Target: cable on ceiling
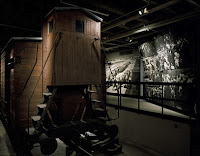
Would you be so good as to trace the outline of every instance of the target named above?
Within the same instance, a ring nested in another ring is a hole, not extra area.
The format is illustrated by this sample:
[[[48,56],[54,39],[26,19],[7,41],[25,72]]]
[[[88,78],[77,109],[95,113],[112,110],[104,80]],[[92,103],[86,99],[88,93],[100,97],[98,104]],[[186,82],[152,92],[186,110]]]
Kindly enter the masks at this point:
[[[41,31],[30,29],[19,27],[5,24],[0,24],[0,26],[7,27],[15,29],[19,29],[29,31],[36,32],[40,33]]]

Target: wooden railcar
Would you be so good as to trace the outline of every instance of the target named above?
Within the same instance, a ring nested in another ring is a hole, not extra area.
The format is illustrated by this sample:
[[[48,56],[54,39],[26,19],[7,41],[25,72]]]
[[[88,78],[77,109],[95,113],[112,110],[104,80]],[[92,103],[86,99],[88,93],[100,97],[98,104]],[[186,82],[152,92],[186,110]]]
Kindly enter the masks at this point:
[[[46,17],[46,19],[43,25],[42,33],[43,41],[43,63],[44,63],[51,48],[53,48],[52,53],[45,67],[43,74],[43,83],[45,89],[47,85],[80,85],[97,84],[101,84],[101,70],[102,65],[101,62],[100,41],[101,33],[100,28],[102,19],[82,9],[72,8],[54,8]],[[56,41],[56,36],[58,32],[62,33]],[[53,46],[54,41],[57,43],[54,47]]]
[[[63,110],[63,117],[67,120],[71,120],[80,102],[80,98],[82,97],[83,91],[89,85],[94,85],[91,88],[97,90],[101,97],[101,100],[105,98],[103,94],[103,89],[98,88],[94,87],[96,85],[101,86],[104,82],[104,58],[101,52],[100,44],[101,32],[101,23],[102,19],[95,15],[90,13],[83,9],[77,8],[62,7],[58,7],[53,9],[45,18],[42,28],[42,33],[43,41],[42,45],[43,49],[42,57],[44,69],[42,77],[43,77],[43,91],[45,92],[47,86],[62,86],[62,89],[60,89],[60,98],[62,99],[60,103],[64,109]],[[99,98],[99,96],[92,94],[93,97]],[[70,95],[70,92],[73,92],[73,95]],[[86,100],[83,102],[86,103]]]
[[[56,93],[57,103],[54,101],[55,104],[50,107],[55,111],[55,107],[60,109],[62,115],[60,118],[67,120],[80,119],[83,109],[86,105],[88,100],[84,98],[80,100],[86,92],[84,92],[90,85],[90,89],[94,89],[98,91],[98,95],[93,94],[92,98],[104,99],[103,94],[103,89],[98,87],[104,83],[104,58],[101,54],[100,45],[100,39],[101,35],[100,26],[102,19],[95,15],[83,9],[75,8],[62,7],[60,8],[54,8],[45,18],[42,28],[42,38],[15,37],[10,40],[4,49],[1,54],[1,96],[2,100],[1,109],[7,116],[11,116],[11,122],[18,127],[24,128],[27,127],[28,116],[31,117],[37,109],[37,105],[43,103],[41,94],[46,92],[47,86],[51,88],[60,87],[58,92]],[[39,77],[39,83],[34,91],[34,87]],[[33,92],[34,96],[30,99],[29,98]],[[82,100],[83,106],[79,105]],[[79,112],[77,115],[77,109],[80,108]],[[31,100],[30,106],[29,103],[28,100]],[[29,104],[30,110],[27,109]],[[52,111],[52,114],[57,113]],[[43,75],[40,78],[39,75]]]
[[[21,129],[27,127],[28,102],[29,97],[32,91],[33,87],[36,82],[38,76],[41,71],[42,59],[42,50],[41,46],[42,38],[40,37],[12,37],[9,41],[5,48],[3,50],[1,54],[1,110],[9,120],[13,129]],[[42,80],[41,78],[31,101],[30,110],[30,114],[33,115],[37,106],[40,102],[42,98]]]
[[[79,142],[77,136],[81,133],[85,134],[90,130],[97,134],[99,142],[102,146],[106,143],[109,147],[103,149],[108,152],[112,151],[116,152],[121,151],[121,145],[116,145],[117,141],[115,138],[118,132],[117,126],[109,126],[105,124],[105,121],[110,119],[104,106],[105,96],[104,84],[105,78],[104,57],[101,53],[100,38],[101,33],[100,26],[102,19],[91,13],[81,8],[54,8],[46,17],[42,29],[42,38],[22,38],[16,37],[11,39],[1,54],[1,93],[2,101],[1,110],[9,118],[12,129],[17,130],[15,140],[19,147],[24,140],[17,136],[22,133],[21,129],[25,128],[24,133],[30,145],[40,141],[40,147],[43,154],[48,155],[52,153],[56,150],[57,144],[55,137],[62,138],[64,142],[68,144],[70,140],[73,142]],[[88,153],[83,148],[73,147],[74,145],[69,144],[73,150],[81,150],[81,153]],[[96,145],[89,138],[87,141],[91,147],[84,147],[89,149]],[[101,139],[105,139],[103,144]],[[72,120],[77,122],[71,122]]]

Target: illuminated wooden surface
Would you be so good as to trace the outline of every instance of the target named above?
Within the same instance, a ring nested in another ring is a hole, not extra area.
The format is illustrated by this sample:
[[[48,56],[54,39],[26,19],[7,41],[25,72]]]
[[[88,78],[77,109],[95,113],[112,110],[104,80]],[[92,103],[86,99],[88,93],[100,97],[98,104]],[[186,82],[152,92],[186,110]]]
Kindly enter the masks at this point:
[[[12,118],[13,128],[15,124],[17,128],[23,128],[27,127],[27,116],[28,104],[28,100],[39,75],[41,70],[42,59],[41,46],[41,41],[30,41],[18,40],[14,40],[10,46],[5,50],[6,54],[5,58],[3,54],[1,57],[2,60],[1,65],[1,81],[2,85],[1,86],[1,91],[2,89],[1,95],[3,98],[3,102],[6,107],[6,109],[3,108],[4,113],[12,114],[16,118]],[[32,99],[30,109],[30,116],[33,115],[36,109],[42,98],[42,77],[38,84]],[[21,96],[20,95],[27,79],[35,63],[36,57],[37,52],[37,63],[34,68],[26,87],[23,92]],[[13,70],[7,67],[8,60],[14,57],[15,62]]]
[[[69,11],[57,11],[52,13],[46,20],[43,25],[43,63],[44,63],[51,48],[57,32],[61,31],[62,33],[60,37],[56,43],[57,43],[53,50],[51,55],[45,67],[43,75],[44,88],[48,85],[78,85],[97,84],[101,84],[102,78],[102,65],[101,61],[102,61],[100,49],[100,40],[95,40],[95,38],[100,38],[100,22],[95,21],[79,10],[71,10]],[[80,20],[84,21],[84,32],[82,33],[76,32],[76,20]],[[53,32],[48,33],[48,23],[53,19],[54,24],[53,25]]]

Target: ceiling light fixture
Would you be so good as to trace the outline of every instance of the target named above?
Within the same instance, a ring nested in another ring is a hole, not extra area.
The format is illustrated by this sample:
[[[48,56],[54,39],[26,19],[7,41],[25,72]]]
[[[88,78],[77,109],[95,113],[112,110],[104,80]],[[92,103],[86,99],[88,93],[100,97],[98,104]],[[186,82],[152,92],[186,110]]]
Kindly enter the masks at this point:
[[[139,15],[143,15],[142,10],[140,10],[139,13]]]
[[[141,15],[141,16],[148,13],[148,12],[147,8],[145,8],[139,11],[139,15]]]
[[[132,42],[134,40],[132,38],[128,37],[124,40],[127,42]]]

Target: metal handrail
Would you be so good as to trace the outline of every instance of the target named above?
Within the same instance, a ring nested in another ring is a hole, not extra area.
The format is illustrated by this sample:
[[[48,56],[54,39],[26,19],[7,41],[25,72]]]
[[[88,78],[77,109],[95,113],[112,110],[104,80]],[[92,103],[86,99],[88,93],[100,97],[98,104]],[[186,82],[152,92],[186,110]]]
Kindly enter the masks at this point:
[[[43,66],[37,81],[29,98],[28,103],[28,120],[27,118],[28,126],[28,137],[29,135],[29,124],[30,110],[30,102],[34,93],[36,88],[41,76],[42,76],[43,71],[49,58],[52,51],[56,43],[56,41],[58,38],[58,37],[61,33],[59,30],[56,35],[56,39],[55,37],[52,47],[53,48],[51,48],[49,53]]]
[[[164,105],[164,100],[177,101],[185,101],[183,100],[178,100],[170,99],[172,100],[164,98],[163,94],[164,94],[163,90],[164,91],[163,87],[164,85],[169,86],[169,85],[186,86],[191,86],[195,87],[197,85],[194,83],[178,83],[158,82],[129,82],[112,81],[107,81],[106,84],[116,83],[114,84],[117,85],[117,83],[120,87],[120,91],[121,90],[122,84],[130,84],[140,86],[141,84],[143,85],[147,84],[145,85],[157,85],[161,86],[162,90],[161,96],[160,98],[158,97],[151,97],[154,99],[159,99],[161,100],[161,104],[160,105],[162,108],[162,113],[160,114],[164,115],[163,109],[165,109],[163,108],[168,106]],[[137,93],[139,94],[134,97],[138,98],[138,112],[140,109],[140,103],[139,105],[140,99],[152,98],[150,97],[144,96],[140,96],[139,92]],[[121,94],[121,92],[119,93],[112,93],[106,92],[107,94],[116,95],[118,96],[118,104],[119,102],[121,106],[121,96],[125,95],[126,97],[126,94]],[[191,117],[191,116],[195,116],[194,115],[193,113],[188,113],[184,111],[182,112],[180,113],[182,113]],[[176,110],[177,111],[179,112],[180,111]]]
[[[37,43],[37,48],[35,61],[33,66],[29,74],[27,79],[26,80],[24,85],[21,91],[17,96],[18,97],[22,96],[23,93],[27,85],[32,74],[37,63],[38,57],[38,45]]]
[[[122,97],[137,98],[141,99],[145,99],[152,98],[150,96],[146,96],[138,95],[140,96],[136,95],[122,94],[121,95]],[[162,100],[163,99],[165,101],[173,101],[180,102],[184,102],[184,100],[182,99],[178,99],[166,98],[162,97],[164,98],[160,97],[153,97],[153,99],[158,100]],[[106,92],[107,95],[111,95],[116,96],[119,94],[117,93]]]
[[[128,84],[134,84],[137,85],[142,84],[146,85],[144,84],[151,85],[171,85],[184,86],[188,86],[195,85],[195,83],[187,83],[183,82],[185,83],[182,83],[178,82],[180,83],[176,82],[130,82],[116,81],[106,81],[107,84],[112,83]]]

